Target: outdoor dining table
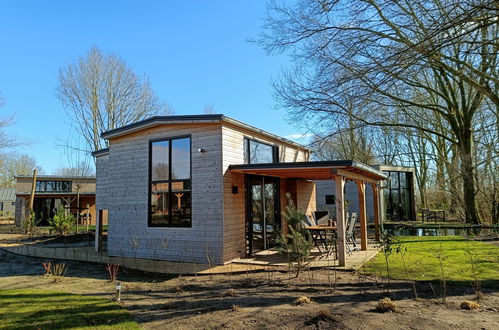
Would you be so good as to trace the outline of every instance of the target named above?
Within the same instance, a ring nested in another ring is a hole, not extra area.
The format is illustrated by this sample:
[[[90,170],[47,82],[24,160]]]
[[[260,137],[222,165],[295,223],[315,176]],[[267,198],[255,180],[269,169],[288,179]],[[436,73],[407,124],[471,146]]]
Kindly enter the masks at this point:
[[[337,259],[337,226],[324,226],[319,225],[315,226],[310,226],[306,228],[311,234],[314,244],[318,249],[321,254],[325,252],[328,257],[334,247],[335,257]],[[321,244],[323,245],[323,249],[321,249]]]

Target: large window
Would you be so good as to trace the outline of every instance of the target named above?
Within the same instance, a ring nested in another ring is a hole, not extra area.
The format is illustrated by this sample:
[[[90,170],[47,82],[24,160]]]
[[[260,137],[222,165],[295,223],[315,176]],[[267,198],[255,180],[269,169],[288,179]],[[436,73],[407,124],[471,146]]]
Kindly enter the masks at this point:
[[[250,164],[273,163],[277,163],[279,158],[278,157],[278,147],[254,140],[246,138],[244,140],[244,150],[245,164]]]
[[[411,190],[411,179],[410,172],[386,171],[388,172],[384,172],[390,176],[384,188],[386,215],[387,219],[392,221],[407,220],[413,220]]]
[[[38,180],[36,183],[36,188],[35,188],[37,192],[71,192],[72,190],[72,182],[70,181],[64,181],[44,180]]]
[[[150,199],[149,226],[156,227],[191,227],[191,148],[190,137],[182,137],[180,138],[168,139],[157,141],[152,141],[150,145]]]

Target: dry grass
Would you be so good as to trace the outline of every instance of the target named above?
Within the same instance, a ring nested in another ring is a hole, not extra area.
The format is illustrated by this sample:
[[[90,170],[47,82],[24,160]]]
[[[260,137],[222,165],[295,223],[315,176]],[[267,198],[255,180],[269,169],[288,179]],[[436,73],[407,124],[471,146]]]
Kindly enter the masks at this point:
[[[377,305],[375,309],[375,311],[380,313],[391,312],[395,312],[396,310],[396,305],[390,298],[386,298],[386,297],[379,300]]]
[[[479,304],[473,301],[463,301],[460,306],[462,310],[463,309],[470,310],[475,310],[479,308],[480,306]]]
[[[299,305],[303,305],[312,303],[312,300],[309,298],[305,296],[301,296],[299,297],[295,300],[295,304]]]
[[[332,321],[334,320],[330,311],[325,309],[321,309],[317,314],[317,319],[323,321]]]
[[[236,291],[233,289],[229,289],[224,292],[223,297],[236,297],[238,296]]]

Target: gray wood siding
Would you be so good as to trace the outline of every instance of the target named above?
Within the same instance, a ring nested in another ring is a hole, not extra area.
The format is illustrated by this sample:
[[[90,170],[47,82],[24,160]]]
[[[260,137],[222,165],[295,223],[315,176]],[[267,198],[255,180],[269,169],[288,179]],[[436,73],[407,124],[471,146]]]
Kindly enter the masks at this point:
[[[96,210],[104,210],[108,209],[108,199],[109,193],[108,195],[109,173],[109,153],[98,157],[96,157]]]
[[[190,124],[181,125],[165,125],[149,129],[115,139],[110,141],[107,207],[109,211],[109,226],[108,249],[110,255],[132,257],[203,263],[208,263],[207,255],[214,263],[221,263],[223,258],[222,254],[223,248],[222,169],[221,124],[200,125]],[[174,137],[180,135],[191,135],[192,179],[192,228],[148,228],[149,154],[149,140],[154,139]],[[197,152],[199,148],[206,149],[204,153]]]
[[[326,205],[325,200],[325,195],[336,195],[335,188],[336,187],[335,182],[331,180],[325,181],[316,181],[317,193],[316,192],[317,199],[316,197],[317,210],[331,210],[335,205]],[[357,212],[359,215],[359,202],[358,191],[356,183],[351,181],[347,181],[345,185],[345,201],[349,201],[348,210],[350,212]],[[366,184],[365,194],[366,204],[366,215],[369,222],[374,222],[374,207],[373,192],[371,184]]]

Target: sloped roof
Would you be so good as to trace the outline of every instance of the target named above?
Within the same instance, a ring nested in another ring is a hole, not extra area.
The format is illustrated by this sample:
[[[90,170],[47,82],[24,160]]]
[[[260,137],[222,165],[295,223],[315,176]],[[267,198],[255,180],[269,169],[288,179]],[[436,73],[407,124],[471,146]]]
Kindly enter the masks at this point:
[[[309,151],[309,148],[300,144],[277,135],[255,127],[221,114],[209,114],[205,115],[185,115],[163,116],[156,116],[140,121],[121,127],[104,132],[100,135],[104,139],[111,139],[148,128],[160,125],[169,124],[184,124],[207,123],[226,123],[255,132],[263,135],[283,142],[287,144],[292,145],[303,150]]]

